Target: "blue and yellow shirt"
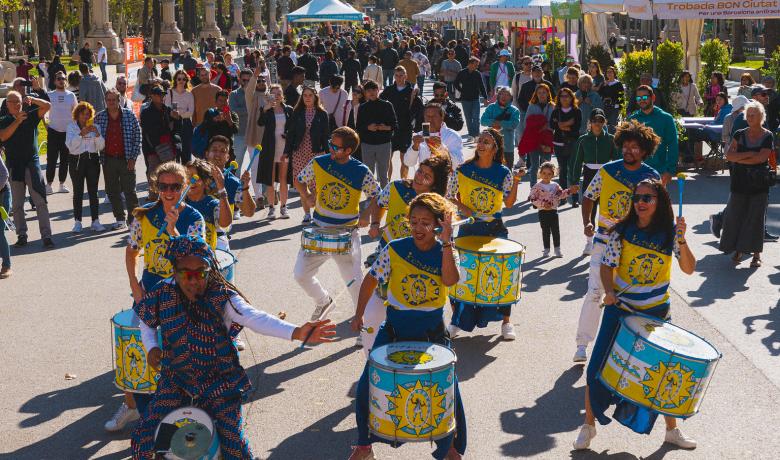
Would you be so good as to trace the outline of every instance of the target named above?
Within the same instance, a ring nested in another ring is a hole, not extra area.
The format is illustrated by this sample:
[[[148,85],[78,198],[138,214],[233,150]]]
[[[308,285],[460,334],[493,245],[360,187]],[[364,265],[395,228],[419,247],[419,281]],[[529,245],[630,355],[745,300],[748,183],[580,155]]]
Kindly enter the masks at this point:
[[[384,247],[388,242],[395,239],[407,237],[411,235],[408,218],[409,204],[416,195],[416,193],[410,182],[406,180],[397,180],[388,184],[380,193],[377,199],[377,203],[380,208],[387,210],[385,221],[385,225],[380,242],[380,247]]]
[[[633,171],[625,168],[623,159],[605,164],[596,174],[584,194],[585,198],[598,202],[598,228],[593,242],[605,243],[607,239],[607,231],[630,212],[631,198],[635,185],[645,179],[661,179],[656,170],[642,163],[639,169]]]
[[[450,177],[447,194],[447,198],[452,199],[458,198],[465,205],[474,212],[476,218],[483,218],[487,217],[500,218],[505,199],[511,191],[513,183],[512,173],[507,167],[495,162],[488,168],[478,168],[475,162],[467,162],[460,166]]]
[[[314,216],[314,222],[318,225],[325,227],[357,225],[361,192],[369,199],[374,198],[379,192],[379,185],[368,167],[361,162],[353,158],[342,165],[331,159],[330,154],[316,156],[300,173],[298,177],[299,181],[313,186],[316,199]]]
[[[144,265],[141,282],[142,286],[148,290],[162,280],[172,276],[173,270],[171,263],[164,257],[170,237],[167,232],[163,232],[158,238],[157,234],[159,229],[166,226],[165,215],[162,204],[156,203],[150,203],[143,206],[148,209],[142,219],[135,219],[131,225],[128,244],[132,249],[143,251]],[[185,204],[176,223],[176,228],[180,234],[205,238],[205,229],[204,220],[201,214],[191,206]]]
[[[669,243],[667,234],[662,233],[650,234],[633,225],[622,226],[609,234],[601,264],[617,268],[614,279],[615,291],[619,293],[619,300],[634,309],[640,311],[663,306],[669,307],[670,302],[668,292],[672,268],[672,254],[679,258],[679,248],[676,241]]]
[[[193,201],[188,198],[186,199],[186,203],[200,213],[204,219],[205,229],[205,240],[212,249],[216,249],[217,237],[217,232],[219,228],[219,208],[220,210],[219,200],[206,194],[201,200]]]

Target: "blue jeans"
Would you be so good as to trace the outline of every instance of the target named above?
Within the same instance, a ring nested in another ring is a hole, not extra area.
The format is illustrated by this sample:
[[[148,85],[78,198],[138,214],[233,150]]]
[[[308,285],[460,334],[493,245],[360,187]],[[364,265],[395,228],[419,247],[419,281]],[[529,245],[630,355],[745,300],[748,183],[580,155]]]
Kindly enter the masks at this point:
[[[0,258],[2,261],[2,268],[11,267],[10,248],[5,232],[7,228],[4,220],[0,219]],[[11,211],[11,190],[10,186],[6,186],[4,190],[0,192],[0,206],[6,209],[7,213]]]
[[[425,76],[419,75],[417,77],[417,86],[419,90],[419,95],[422,96],[425,80]]]
[[[384,86],[389,86],[393,85],[394,79],[394,69],[387,69],[383,68],[382,70],[383,76],[383,82]]]
[[[539,149],[528,154],[528,159],[530,163],[529,169],[529,173],[530,181],[532,187],[537,183],[539,166],[544,162],[551,160],[551,153],[542,153]]]
[[[106,67],[107,63],[103,62],[99,63],[99,65],[102,76],[102,81],[105,83],[107,80],[107,72]]]
[[[479,99],[470,101],[464,100],[461,101],[466,125],[469,136],[476,137],[479,135],[480,109],[480,104]]]

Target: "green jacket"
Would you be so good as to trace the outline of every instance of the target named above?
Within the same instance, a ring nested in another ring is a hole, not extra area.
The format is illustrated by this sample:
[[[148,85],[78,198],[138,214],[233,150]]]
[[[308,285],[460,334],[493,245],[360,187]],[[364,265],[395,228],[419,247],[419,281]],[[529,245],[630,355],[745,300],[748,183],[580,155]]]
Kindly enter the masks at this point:
[[[645,159],[644,163],[653,168],[661,175],[667,173],[673,176],[676,174],[679,154],[678,139],[678,134],[674,118],[670,114],[655,106],[650,114],[645,114],[642,110],[637,110],[628,117],[628,120],[635,120],[646,125],[654,130],[655,134],[661,138],[661,142],[654,154]]]
[[[577,139],[577,144],[576,153],[569,159],[568,180],[569,185],[579,184],[582,173],[583,164],[604,164],[614,160],[620,159],[620,155],[614,143],[614,136],[606,131],[602,131],[602,135],[596,136],[590,130]]]
[[[490,87],[495,90],[496,84],[496,79],[499,66],[499,61],[493,62],[490,67]],[[508,60],[506,63],[506,67],[508,76],[508,82],[507,86],[511,87],[513,80],[514,80],[515,70],[513,63]]]

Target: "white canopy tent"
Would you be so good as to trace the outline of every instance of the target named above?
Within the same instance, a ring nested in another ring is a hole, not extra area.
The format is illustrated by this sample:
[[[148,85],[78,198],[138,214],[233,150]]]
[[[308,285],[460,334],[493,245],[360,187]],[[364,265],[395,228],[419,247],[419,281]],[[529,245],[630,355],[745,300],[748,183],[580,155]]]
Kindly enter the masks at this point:
[[[441,21],[454,20],[462,20],[466,18],[464,9],[468,6],[481,0],[463,0],[463,1],[445,10],[441,10],[437,12],[433,13],[434,18]]]
[[[435,21],[434,14],[438,12],[445,11],[451,8],[457,4],[452,1],[444,1],[446,2],[437,3],[433,5],[421,12],[412,15],[412,20],[425,21]]]
[[[358,21],[363,21],[363,13],[346,4],[343,3],[338,0],[312,0],[312,1],[295,11],[287,15],[287,22],[322,22],[326,21],[331,22]]]
[[[473,3],[465,8],[467,13],[474,18],[477,22],[494,21],[516,22],[526,20],[537,20],[543,17],[551,15],[549,4],[549,0],[477,0],[477,2]]]

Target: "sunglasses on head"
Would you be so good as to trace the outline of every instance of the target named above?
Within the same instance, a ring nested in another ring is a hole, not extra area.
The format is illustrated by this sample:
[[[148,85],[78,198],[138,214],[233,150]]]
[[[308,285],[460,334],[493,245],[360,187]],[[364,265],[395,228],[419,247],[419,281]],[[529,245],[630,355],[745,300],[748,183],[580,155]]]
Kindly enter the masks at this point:
[[[177,275],[187,280],[198,279],[202,280],[207,278],[210,272],[210,268],[204,268],[202,269],[194,270],[180,269],[176,269]]]
[[[642,96],[636,96],[635,99],[638,102],[643,100],[647,100],[651,98],[650,97],[649,95],[644,95]]]
[[[158,182],[157,186],[158,190],[162,192],[169,191],[177,192],[181,190],[183,186],[181,183],[172,183]]]
[[[634,194],[632,197],[632,202],[635,203],[644,202],[642,203],[652,204],[656,202],[657,195],[649,194]]]

